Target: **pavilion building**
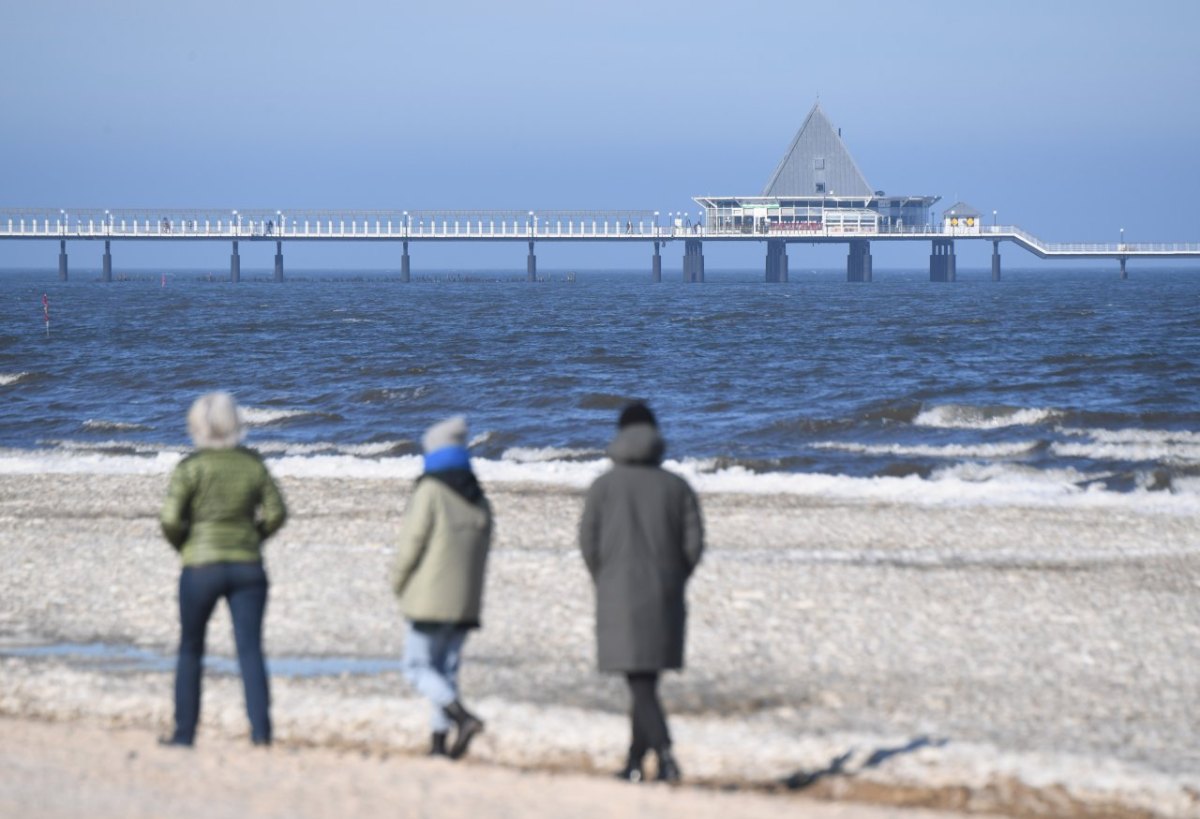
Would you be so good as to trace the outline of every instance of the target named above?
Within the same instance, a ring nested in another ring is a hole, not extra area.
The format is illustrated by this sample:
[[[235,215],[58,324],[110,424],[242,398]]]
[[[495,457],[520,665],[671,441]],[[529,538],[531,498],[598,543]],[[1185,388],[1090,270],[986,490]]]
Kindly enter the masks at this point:
[[[930,196],[889,195],[869,185],[818,101],[811,110],[761,194],[750,196],[702,196],[693,198],[705,211],[706,232],[710,235],[722,233],[764,234],[782,237],[789,236],[855,234],[902,231],[906,227],[923,228],[930,224],[930,208],[940,197]]]

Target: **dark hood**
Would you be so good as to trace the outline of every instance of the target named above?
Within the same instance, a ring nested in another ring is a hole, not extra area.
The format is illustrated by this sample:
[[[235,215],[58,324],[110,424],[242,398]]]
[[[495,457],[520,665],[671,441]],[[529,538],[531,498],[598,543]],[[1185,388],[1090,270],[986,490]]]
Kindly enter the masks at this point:
[[[615,463],[628,464],[644,464],[657,465],[661,463],[665,451],[666,445],[657,428],[650,424],[639,423],[627,426],[620,430],[609,446],[607,453]]]
[[[484,493],[474,473],[469,469],[447,469],[424,473],[418,479],[418,483],[422,480],[431,479],[442,483],[454,491],[472,504],[479,504],[484,498]]]

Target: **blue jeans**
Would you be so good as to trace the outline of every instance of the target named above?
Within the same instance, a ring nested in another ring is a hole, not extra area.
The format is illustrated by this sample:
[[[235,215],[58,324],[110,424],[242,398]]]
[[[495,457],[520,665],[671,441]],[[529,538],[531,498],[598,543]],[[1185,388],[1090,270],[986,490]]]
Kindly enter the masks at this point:
[[[459,698],[457,679],[463,646],[468,633],[468,628],[454,624],[415,624],[410,622],[406,636],[402,661],[404,675],[418,692],[432,703],[431,722],[432,731],[436,733],[447,732],[451,726],[451,722],[444,712],[444,708]]]
[[[208,621],[222,596],[227,600],[232,619],[234,635],[253,740],[269,742],[271,738],[268,679],[262,649],[262,626],[268,591],[267,577],[261,562],[222,562],[183,568],[179,583],[179,600],[181,633],[175,683],[175,737],[189,743],[193,742],[200,713],[202,665]]]

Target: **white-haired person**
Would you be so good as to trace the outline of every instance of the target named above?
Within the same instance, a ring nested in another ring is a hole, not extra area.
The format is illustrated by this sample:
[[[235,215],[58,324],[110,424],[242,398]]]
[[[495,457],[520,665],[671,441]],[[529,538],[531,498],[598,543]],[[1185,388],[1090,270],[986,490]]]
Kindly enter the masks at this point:
[[[165,537],[180,554],[183,566],[179,583],[180,640],[175,682],[174,732],[160,741],[165,745],[192,746],[200,714],[202,666],[208,621],[222,597],[229,606],[251,730],[254,745],[269,745],[272,737],[268,681],[262,647],[262,626],[268,594],[268,582],[262,559],[262,543],[282,526],[287,516],[284,499],[259,455],[240,445],[243,431],[234,397],[224,392],[211,392],[195,400],[187,416],[187,426],[196,448],[175,467],[159,520]]]

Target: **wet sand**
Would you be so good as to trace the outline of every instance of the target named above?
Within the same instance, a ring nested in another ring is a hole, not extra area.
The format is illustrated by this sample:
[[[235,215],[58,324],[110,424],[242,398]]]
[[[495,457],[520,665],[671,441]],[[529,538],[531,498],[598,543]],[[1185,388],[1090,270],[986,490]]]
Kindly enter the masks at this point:
[[[738,798],[793,800],[789,783],[805,796],[1035,815],[1200,815],[1200,744],[1194,715],[1200,710],[1200,533],[1195,519],[1114,509],[981,507],[954,509],[821,500],[797,496],[703,495],[710,549],[690,588],[689,669],[666,678],[663,691],[685,776],[694,784],[739,786]],[[144,733],[167,730],[171,673],[66,656],[3,657],[3,646],[73,643],[137,646],[169,660],[176,637],[176,558],[158,535],[155,517],[166,476],[0,475],[0,713],[25,726],[30,718]],[[472,768],[606,773],[619,765],[627,731],[623,685],[594,671],[591,589],[573,540],[582,496],[561,488],[496,484],[488,488],[498,516],[482,629],[468,641],[462,684],[466,697],[489,722],[472,753]],[[402,625],[386,584],[390,538],[409,488],[393,481],[308,479],[282,481],[294,518],[267,550],[272,587],[267,619],[268,655],[278,661],[299,658],[394,660],[401,649]],[[426,710],[393,670],[384,673],[274,677],[274,715],[281,748],[360,749],[377,756],[420,754],[426,742]],[[244,741],[246,729],[236,677],[209,675],[197,758]],[[221,612],[210,630],[210,653],[232,656],[227,614]]]

